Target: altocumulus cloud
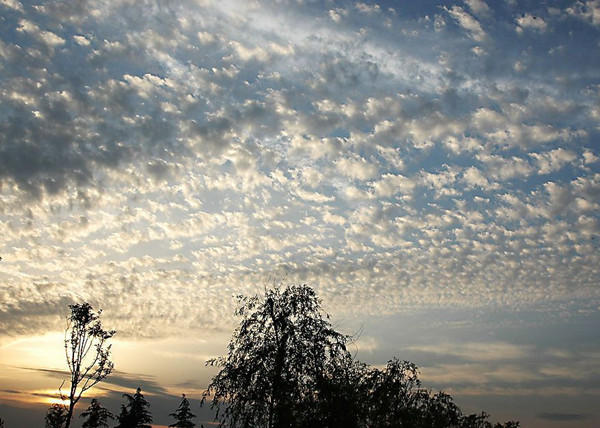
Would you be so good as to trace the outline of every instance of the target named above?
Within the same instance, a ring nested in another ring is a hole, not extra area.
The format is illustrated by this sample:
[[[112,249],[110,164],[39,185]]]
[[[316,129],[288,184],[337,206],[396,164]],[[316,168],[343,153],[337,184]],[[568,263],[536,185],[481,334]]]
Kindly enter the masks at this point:
[[[523,9],[508,3],[423,4],[420,9],[338,1],[327,8],[300,2],[138,2],[120,1],[35,3],[15,0],[0,2],[3,24],[0,31],[0,220],[2,262],[0,310],[3,332],[26,332],[62,326],[56,315],[69,302],[86,299],[105,308],[108,320],[125,335],[165,336],[189,329],[229,329],[234,294],[261,290],[266,277],[308,282],[340,313],[393,314],[408,308],[501,306],[515,309],[570,300],[584,310],[598,307],[600,156],[597,144],[600,88],[597,76],[599,29],[592,1],[565,7]]]

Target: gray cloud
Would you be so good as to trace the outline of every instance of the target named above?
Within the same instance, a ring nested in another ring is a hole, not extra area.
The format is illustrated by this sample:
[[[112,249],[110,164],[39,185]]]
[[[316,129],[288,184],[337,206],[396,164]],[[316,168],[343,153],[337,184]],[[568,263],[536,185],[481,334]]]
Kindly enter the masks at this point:
[[[541,413],[536,416],[544,420],[552,421],[556,422],[561,421],[580,421],[588,419],[589,415],[585,414],[571,413]]]

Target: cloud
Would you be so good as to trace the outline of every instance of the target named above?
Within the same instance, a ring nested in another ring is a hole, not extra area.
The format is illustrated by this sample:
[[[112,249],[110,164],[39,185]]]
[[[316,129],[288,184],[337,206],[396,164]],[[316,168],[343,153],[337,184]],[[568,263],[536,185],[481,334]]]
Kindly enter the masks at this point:
[[[485,40],[487,36],[485,32],[478,21],[473,16],[469,14],[461,7],[456,5],[449,8],[444,8],[457,22],[462,28],[466,30],[471,38],[477,42],[481,42]]]
[[[340,173],[353,179],[362,180],[366,180],[376,177],[378,170],[377,165],[368,162],[363,158],[357,156],[352,158],[342,158],[336,162],[336,166]]]
[[[574,152],[560,148],[544,153],[531,153],[530,156],[535,159],[538,167],[538,174],[547,174],[561,169],[565,165],[572,162],[576,159],[576,155]]]
[[[0,234],[0,328],[4,343],[46,332],[62,332],[67,305],[84,300],[104,309],[103,324],[118,331],[117,337],[161,361],[176,358],[197,368],[198,358],[220,354],[235,324],[235,295],[261,293],[274,282],[312,285],[334,319],[376,325],[357,348],[375,362],[394,347],[422,366],[425,384],[468,396],[547,397],[549,404],[559,393],[575,402],[583,390],[598,395],[596,357],[581,337],[593,323],[599,306],[600,177],[599,173],[597,60],[592,54],[599,43],[592,2],[576,2],[547,12],[526,3],[516,14],[511,5],[472,0],[440,6],[421,2],[392,9],[363,1],[325,7],[311,2],[197,2],[144,7],[130,1],[23,4],[6,0],[0,3],[7,30],[0,35]],[[183,387],[200,394],[206,373],[191,382],[185,373],[168,379],[117,372],[106,396],[119,408],[118,389],[131,391],[143,381],[169,413]],[[561,333],[579,331],[559,348]],[[394,328],[394,337],[385,338],[384,329],[409,325],[409,330]],[[206,339],[198,348],[188,345],[191,336]],[[427,314],[418,322],[409,317],[416,313]],[[421,341],[415,344],[403,338],[404,333]],[[546,325],[553,333],[537,334]]]
[[[521,177],[526,177],[532,174],[533,169],[527,161],[527,160],[514,156],[511,158],[506,158],[496,155],[481,154],[476,156],[477,159],[484,163],[487,169],[487,175],[496,180],[506,180]]]
[[[471,361],[475,362],[488,361],[521,360],[533,354],[530,346],[520,346],[502,342],[491,342],[487,343],[481,342],[469,342],[458,344],[437,344],[434,346],[413,346],[408,350],[456,356],[466,361]]]
[[[381,179],[373,183],[373,188],[377,196],[382,197],[390,197],[400,193],[410,195],[415,187],[414,181],[400,174],[384,174]]]
[[[490,15],[491,14],[491,10],[487,4],[484,0],[465,0],[465,2],[475,15],[486,17]]]
[[[585,414],[573,413],[541,413],[537,415],[538,418],[549,421],[557,422],[564,421],[562,422],[571,421],[580,421],[584,420],[589,419],[589,415]]]
[[[577,1],[572,5],[566,8],[565,10],[567,14],[587,22],[591,24],[596,26],[600,25],[600,0],[585,0],[583,1]]]
[[[338,23],[342,20],[342,16],[344,16],[344,14],[347,14],[345,10],[341,9],[337,9],[335,10],[330,10],[329,9],[328,14],[330,18],[333,22]]]
[[[517,33],[521,33],[525,30],[534,30],[540,32],[544,32],[547,28],[547,24],[543,18],[529,14],[524,14],[516,19],[516,29]]]
[[[53,47],[62,45],[65,43],[65,39],[50,31],[41,30],[40,27],[33,22],[26,19],[21,19],[18,24],[17,31],[27,33],[31,35],[48,46],[49,47]]]
[[[380,13],[381,9],[379,5],[375,4],[376,5],[370,5],[362,2],[358,2],[353,6],[361,13],[365,14],[369,14]]]
[[[462,179],[467,185],[472,187],[477,186],[487,190],[491,185],[489,181],[483,174],[480,170],[475,167],[470,167],[464,171]]]
[[[86,299],[103,306],[107,317],[124,336],[163,337],[186,329],[216,331],[232,324],[233,294],[261,291],[259,284],[275,272],[283,272],[290,281],[310,282],[341,312],[396,313],[408,307],[496,305],[518,307],[567,299],[596,300],[594,239],[598,230],[596,122],[597,89],[588,80],[595,71],[594,61],[580,62],[575,74],[567,53],[575,51],[578,33],[546,57],[521,47],[524,38],[511,31],[519,18],[478,0],[441,9],[422,4],[414,14],[375,8],[362,2],[331,11],[298,3],[266,6],[244,2],[148,8],[118,1],[100,5],[85,2],[69,8],[58,2],[8,13],[12,33],[2,36],[3,79],[0,85],[0,231],[3,235],[0,318],[5,332],[19,334],[61,328],[59,313],[70,303]],[[543,16],[548,28],[534,34],[540,44],[552,46],[564,20]],[[439,23],[449,18],[455,20],[468,38]],[[523,66],[518,74],[511,68],[518,60]],[[535,15],[526,7],[522,17]]]
[[[13,9],[22,13],[25,11],[21,2],[17,0],[0,0],[0,4],[8,8]]]

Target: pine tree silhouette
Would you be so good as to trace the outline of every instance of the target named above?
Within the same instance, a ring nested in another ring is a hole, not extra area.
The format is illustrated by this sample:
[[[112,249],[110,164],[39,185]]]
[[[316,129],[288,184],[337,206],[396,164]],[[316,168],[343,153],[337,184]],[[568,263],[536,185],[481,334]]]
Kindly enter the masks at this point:
[[[106,408],[102,407],[96,399],[92,399],[92,400],[88,409],[81,413],[80,417],[88,418],[83,422],[82,428],[108,428],[108,419],[114,419],[114,416]]]
[[[118,418],[118,424],[116,428],[151,428],[152,417],[148,407],[150,406],[148,402],[141,393],[141,388],[138,387],[135,394],[132,396],[128,394],[122,394],[128,401],[127,405],[122,405],[121,412]]]
[[[177,410],[169,415],[177,420],[174,424],[170,424],[169,427],[186,428],[192,428],[196,426],[191,420],[197,416],[192,414],[190,410],[190,404],[185,395],[186,394],[182,394],[182,400]]]
[[[48,410],[45,419],[45,428],[62,428],[67,418],[67,410],[64,405],[58,404],[53,404]]]

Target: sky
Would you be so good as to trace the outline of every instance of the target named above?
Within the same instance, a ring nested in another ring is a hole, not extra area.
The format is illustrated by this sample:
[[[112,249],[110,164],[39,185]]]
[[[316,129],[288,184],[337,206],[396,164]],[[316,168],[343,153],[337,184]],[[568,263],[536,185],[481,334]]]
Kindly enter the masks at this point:
[[[206,359],[224,354],[235,323],[236,294],[251,295],[280,284],[311,284],[339,331],[356,336],[354,351],[360,360],[379,367],[395,356],[418,364],[425,386],[450,392],[464,411],[488,411],[494,420],[520,419],[524,427],[591,427],[600,425],[600,131],[600,1],[339,1],[153,0],[39,1],[0,0],[0,375],[0,414],[9,427],[42,426],[43,415],[64,376],[63,333],[69,304],[86,301],[102,311],[104,326],[118,330],[112,345],[116,372],[94,393],[116,413],[123,393],[143,387],[158,424],[168,425],[182,393],[186,393],[196,414],[208,418],[197,402],[215,370],[204,366]]]

